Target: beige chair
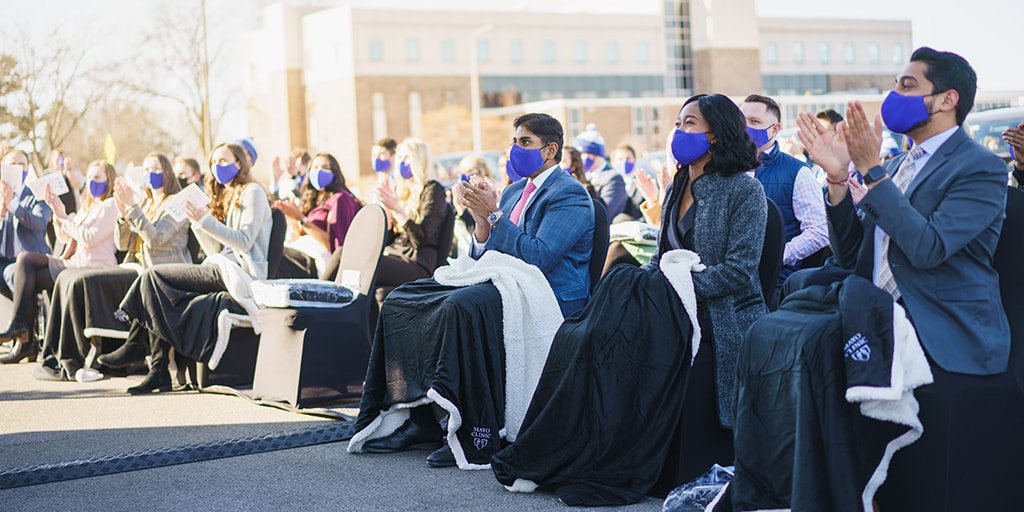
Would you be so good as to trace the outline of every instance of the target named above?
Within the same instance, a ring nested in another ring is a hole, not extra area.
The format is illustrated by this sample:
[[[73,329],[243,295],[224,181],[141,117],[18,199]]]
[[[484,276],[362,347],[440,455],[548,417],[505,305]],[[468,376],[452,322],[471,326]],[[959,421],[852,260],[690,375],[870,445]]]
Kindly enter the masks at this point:
[[[252,392],[253,396],[265,399],[286,401],[297,407],[345,398],[359,397],[365,375],[372,338],[370,315],[375,280],[386,237],[386,219],[382,209],[375,205],[367,205],[360,210],[352,221],[341,256],[340,267],[335,281],[357,290],[360,294],[343,308],[262,308],[258,318],[262,328]]]

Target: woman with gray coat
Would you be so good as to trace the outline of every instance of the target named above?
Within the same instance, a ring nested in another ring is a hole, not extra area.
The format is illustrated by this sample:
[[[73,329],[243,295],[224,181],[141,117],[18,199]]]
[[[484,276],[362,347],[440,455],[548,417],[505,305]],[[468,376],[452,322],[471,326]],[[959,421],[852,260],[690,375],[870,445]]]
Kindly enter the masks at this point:
[[[607,506],[633,503],[648,494],[663,497],[667,491],[704,473],[713,464],[732,465],[733,455],[731,431],[736,358],[747,327],[766,312],[758,272],[767,219],[767,204],[761,185],[745,171],[757,167],[756,148],[746,133],[744,116],[730,99],[721,95],[697,95],[686,101],[678,116],[670,149],[679,166],[661,210],[658,252],[646,266],[617,265],[603,278],[588,305],[563,323],[551,345],[546,364],[517,440],[491,458],[491,466],[498,480],[512,491],[551,490],[567,505]],[[672,286],[659,261],[678,248],[696,253],[705,268],[691,273],[698,326],[680,300],[687,293]],[[699,344],[691,338],[699,325]]]

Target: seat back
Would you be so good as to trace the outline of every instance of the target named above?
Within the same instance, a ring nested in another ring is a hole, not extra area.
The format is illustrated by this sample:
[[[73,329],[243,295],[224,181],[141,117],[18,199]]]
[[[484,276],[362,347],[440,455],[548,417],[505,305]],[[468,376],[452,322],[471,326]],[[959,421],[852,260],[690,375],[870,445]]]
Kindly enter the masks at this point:
[[[785,226],[781,212],[775,203],[770,199],[766,197],[767,207],[767,218],[765,235],[759,267],[759,277],[765,302],[769,304],[772,300],[782,267],[783,254],[785,243]]]
[[[268,271],[267,275],[268,279],[273,279],[277,277],[279,264],[283,253],[283,249],[287,228],[286,218],[284,214],[281,210],[274,208],[272,211],[272,223],[268,251]]]
[[[610,237],[610,233],[609,220],[607,216],[607,208],[599,201],[593,198],[594,214],[594,226],[592,250],[591,258],[589,264],[590,286],[591,293],[595,290],[602,274],[607,256]]]
[[[373,290],[379,262],[383,252],[386,235],[386,219],[383,209],[378,205],[365,205],[355,214],[345,239],[352,242],[343,245],[338,273],[335,278],[335,282],[342,282],[346,271],[359,271],[359,293],[366,296]]]
[[[447,259],[451,252],[454,238],[455,220],[455,210],[452,204],[447,203],[439,235],[435,268],[442,266],[447,264]]]

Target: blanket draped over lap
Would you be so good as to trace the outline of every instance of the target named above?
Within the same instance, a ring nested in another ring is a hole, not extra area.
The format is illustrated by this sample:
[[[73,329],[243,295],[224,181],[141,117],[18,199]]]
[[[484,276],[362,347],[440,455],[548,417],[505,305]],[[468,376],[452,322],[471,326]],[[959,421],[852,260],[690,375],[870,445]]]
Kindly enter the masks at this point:
[[[554,295],[541,271],[515,258],[490,250],[476,262],[465,257],[437,270],[434,278],[410,282],[391,291],[381,310],[356,427],[357,431],[348,449],[358,453],[366,440],[382,437],[394,431],[407,417],[406,409],[433,402],[449,413],[447,438],[460,469],[487,469],[490,456],[501,447],[501,440],[515,440],[545,362],[552,337],[563,319]]]
[[[914,330],[901,307],[890,296],[861,277],[853,276],[831,286],[812,286],[789,296],[779,309],[752,325],[740,356],[737,386],[737,416],[735,429],[736,473],[721,501],[710,505],[707,510],[794,510],[873,511],[872,498],[885,479],[891,458],[898,450],[916,441],[923,433],[913,389],[932,382],[931,370]]]
[[[654,486],[669,454],[666,448],[679,425],[688,373],[693,355],[691,322],[679,296],[663,272],[654,266],[636,267],[622,265],[614,267],[602,280],[589,304],[579,313],[567,319],[557,333],[518,440],[492,457],[492,468],[499,482],[513,490],[550,489],[566,504],[599,505],[618,505],[637,502]]]

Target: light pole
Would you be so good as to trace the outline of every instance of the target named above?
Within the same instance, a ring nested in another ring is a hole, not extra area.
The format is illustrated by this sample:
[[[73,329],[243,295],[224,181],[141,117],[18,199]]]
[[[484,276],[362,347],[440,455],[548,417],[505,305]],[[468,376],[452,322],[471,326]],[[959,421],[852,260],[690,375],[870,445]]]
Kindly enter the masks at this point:
[[[471,112],[473,135],[473,150],[476,154],[482,151],[480,116],[480,91],[477,44],[481,35],[493,28],[493,24],[486,24],[472,31],[470,53]]]

